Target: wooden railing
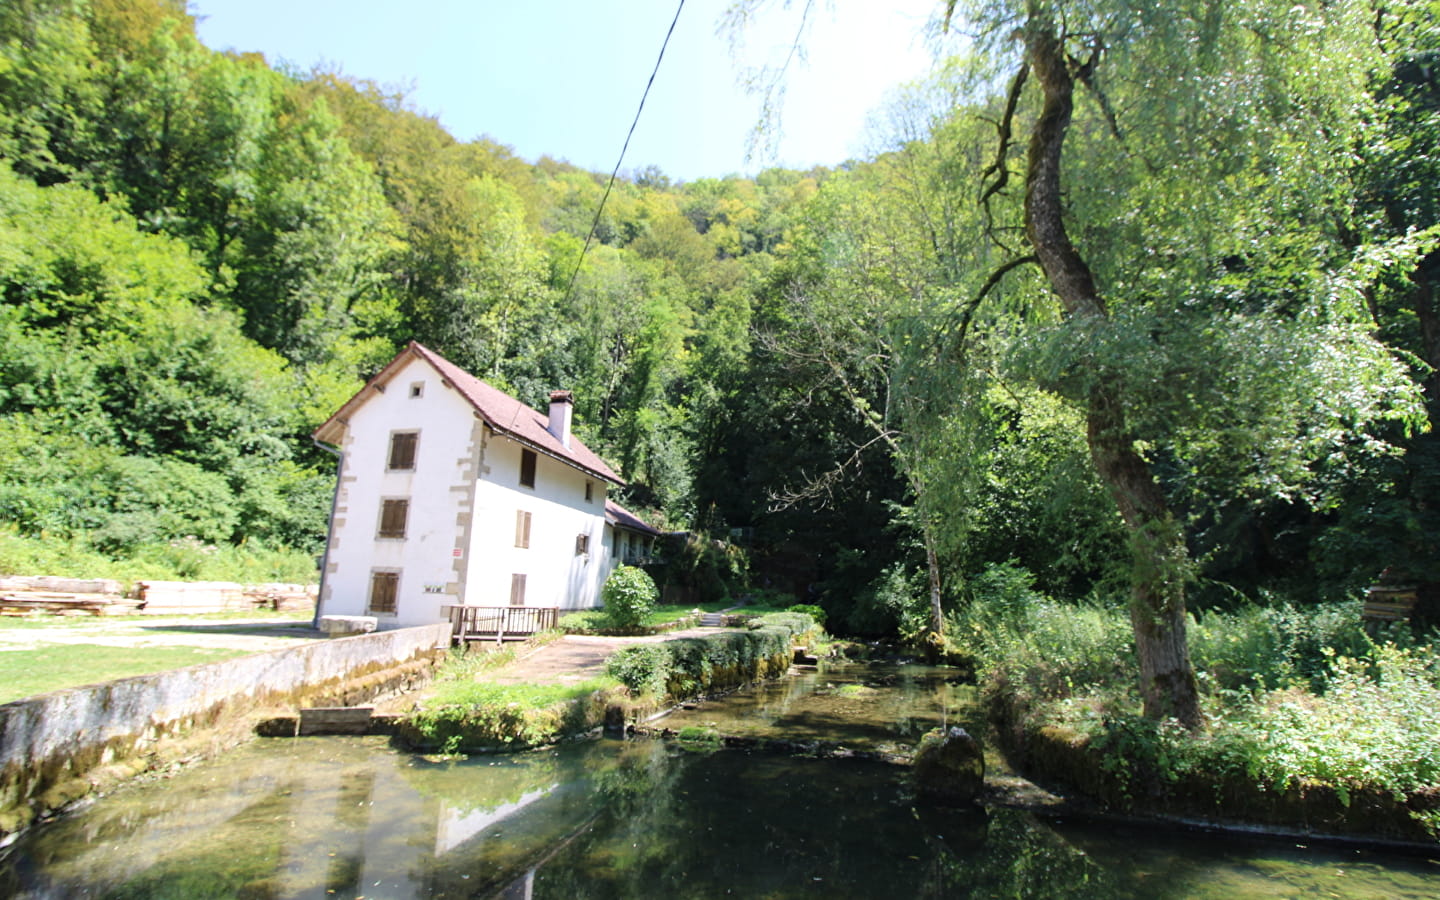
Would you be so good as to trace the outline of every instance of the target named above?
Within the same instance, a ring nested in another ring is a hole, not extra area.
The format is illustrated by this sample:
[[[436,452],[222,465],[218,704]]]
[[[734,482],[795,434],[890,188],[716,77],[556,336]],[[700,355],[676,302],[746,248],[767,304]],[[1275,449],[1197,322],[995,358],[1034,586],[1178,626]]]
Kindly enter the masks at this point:
[[[554,628],[558,620],[559,608],[511,607],[489,607],[450,605],[442,607],[450,619],[453,639],[458,641],[491,639],[501,642],[508,640],[523,640],[538,632]]]

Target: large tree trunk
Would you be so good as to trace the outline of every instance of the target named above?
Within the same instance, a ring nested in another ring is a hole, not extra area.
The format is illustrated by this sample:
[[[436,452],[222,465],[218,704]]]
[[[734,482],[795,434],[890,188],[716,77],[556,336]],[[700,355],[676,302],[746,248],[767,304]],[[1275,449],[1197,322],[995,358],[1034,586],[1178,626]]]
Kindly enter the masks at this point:
[[[1201,722],[1195,679],[1189,658],[1186,635],[1185,584],[1187,557],[1183,536],[1146,461],[1136,452],[1117,385],[1102,377],[1090,388],[1087,403],[1087,440],[1094,465],[1117,505],[1128,529],[1133,556],[1131,615],[1139,661],[1144,713],[1151,718],[1174,717],[1191,728]],[[1025,34],[1028,63],[1043,92],[1043,109],[1034,127],[1028,152],[1025,215],[1028,237],[1051,286],[1072,321],[1103,319],[1109,315],[1088,265],[1071,242],[1064,223],[1061,184],[1062,149],[1073,110],[1074,77],[1063,44],[1052,23],[1033,17]]]

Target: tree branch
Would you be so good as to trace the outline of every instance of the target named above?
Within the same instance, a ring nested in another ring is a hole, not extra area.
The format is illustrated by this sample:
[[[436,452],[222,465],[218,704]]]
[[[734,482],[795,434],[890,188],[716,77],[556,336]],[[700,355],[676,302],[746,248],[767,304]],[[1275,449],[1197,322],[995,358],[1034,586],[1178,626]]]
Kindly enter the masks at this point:
[[[1029,63],[1023,63],[1012,81],[1007,99],[1005,111],[997,127],[999,141],[994,162],[981,172],[981,180],[984,185],[979,201],[984,211],[988,233],[993,221],[989,200],[1006,187],[1011,173],[1007,161],[1012,142],[1014,117],[1029,71]],[[985,184],[993,175],[995,181]]]

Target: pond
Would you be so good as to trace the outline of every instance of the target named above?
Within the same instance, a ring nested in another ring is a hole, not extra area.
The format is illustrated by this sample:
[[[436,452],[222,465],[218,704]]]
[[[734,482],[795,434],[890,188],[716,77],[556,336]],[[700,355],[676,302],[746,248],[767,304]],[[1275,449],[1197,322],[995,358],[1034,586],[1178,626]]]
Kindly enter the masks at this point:
[[[915,803],[903,766],[858,759],[821,759],[679,746],[657,741],[596,741],[531,753],[437,762],[395,751],[382,738],[303,738],[254,742],[220,760],[126,789],[31,833],[0,860],[0,898],[352,898],[921,897],[1234,898],[1260,897],[1429,898],[1440,896],[1440,865],[1428,859],[1176,832],[1046,821],[1019,810],[937,810]],[[940,674],[912,668],[869,667],[810,674],[684,713],[697,722],[731,732],[746,728],[879,749],[906,743],[939,718],[964,717],[969,694]],[[846,733],[852,714],[862,727]]]

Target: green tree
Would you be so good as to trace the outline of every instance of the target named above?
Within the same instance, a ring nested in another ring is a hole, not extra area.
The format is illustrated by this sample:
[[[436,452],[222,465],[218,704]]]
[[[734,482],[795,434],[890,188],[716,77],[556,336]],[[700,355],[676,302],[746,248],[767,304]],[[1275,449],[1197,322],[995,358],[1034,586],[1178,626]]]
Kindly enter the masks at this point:
[[[1365,333],[1354,286],[1335,276],[1345,260],[1333,224],[1345,215],[1348,152],[1361,125],[1368,56],[1361,4],[1180,3],[1142,9],[1102,2],[980,3],[967,10],[987,52],[1019,61],[1000,129],[1000,148],[980,190],[983,202],[1024,184],[1023,223],[1026,247],[1064,313],[1060,324],[1033,339],[1027,367],[1083,409],[1090,457],[1127,525],[1133,558],[1131,607],[1146,715],[1199,724],[1198,700],[1186,644],[1185,595],[1191,569],[1183,528],[1154,466],[1161,446],[1182,464],[1182,478],[1223,478],[1242,496],[1252,486],[1293,493],[1308,481],[1316,451],[1343,446],[1354,425],[1390,415],[1386,392],[1404,391],[1403,372]],[[1277,343],[1302,352],[1289,357],[1273,350]],[[1015,222],[996,218],[994,234]]]

